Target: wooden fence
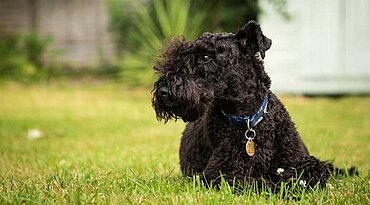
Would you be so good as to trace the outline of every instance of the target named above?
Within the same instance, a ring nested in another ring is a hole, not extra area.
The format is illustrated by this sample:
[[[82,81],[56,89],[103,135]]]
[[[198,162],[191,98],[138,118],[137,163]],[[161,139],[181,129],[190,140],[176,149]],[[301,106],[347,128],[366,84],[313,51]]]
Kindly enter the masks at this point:
[[[0,0],[0,35],[5,35],[22,34],[34,31],[38,32],[43,36],[50,36],[53,42],[49,52],[58,54],[50,58],[53,61],[75,67],[81,67],[98,66],[104,60],[111,60],[114,56],[114,46],[108,26],[109,22],[105,1],[103,0]]]

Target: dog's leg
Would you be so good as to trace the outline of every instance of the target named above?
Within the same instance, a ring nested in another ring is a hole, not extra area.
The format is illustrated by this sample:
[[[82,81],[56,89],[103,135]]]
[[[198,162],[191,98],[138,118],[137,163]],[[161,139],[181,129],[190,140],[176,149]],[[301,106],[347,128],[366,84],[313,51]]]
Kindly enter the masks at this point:
[[[359,173],[356,167],[352,166],[348,169],[335,167],[332,163],[333,162],[327,162],[328,165],[331,172],[334,177],[345,176],[358,176],[359,174]]]
[[[235,144],[230,142],[226,138],[220,145],[219,147],[214,150],[212,156],[209,161],[204,171],[200,176],[200,179],[208,186],[219,186],[222,180],[224,180],[231,186],[235,187],[239,187],[252,186],[258,189],[268,188],[275,189],[275,185],[268,179],[263,177],[268,170],[262,170],[260,166],[258,170],[251,169],[252,165],[246,158],[245,153],[242,154],[238,149],[235,149]],[[266,161],[265,163],[267,164],[270,162]]]
[[[321,161],[316,158],[312,156],[309,156],[301,158],[297,161],[293,163],[290,167],[285,168],[283,172],[280,175],[280,182],[290,182],[294,183],[294,180],[299,180],[299,185],[306,187],[313,187],[317,185],[321,187],[325,187],[327,180],[330,176],[331,173],[330,168],[326,162]],[[275,174],[277,173],[272,173]]]
[[[192,176],[196,174],[202,173],[206,166],[211,156],[212,152],[208,145],[209,144],[204,136],[204,129],[200,128],[199,123],[189,123],[186,128],[181,139],[180,150],[180,162],[181,170],[184,176]]]

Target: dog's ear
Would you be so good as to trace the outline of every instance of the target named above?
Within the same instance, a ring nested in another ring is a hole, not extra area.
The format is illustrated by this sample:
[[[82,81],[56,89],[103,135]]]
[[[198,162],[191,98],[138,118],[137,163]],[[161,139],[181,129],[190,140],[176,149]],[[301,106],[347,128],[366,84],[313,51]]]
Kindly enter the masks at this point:
[[[270,39],[263,35],[262,31],[259,24],[254,21],[250,21],[245,25],[235,34],[235,38],[239,41],[242,47],[245,48],[248,53],[253,55],[257,53],[259,51],[262,58],[262,60],[265,56],[265,51],[266,51],[270,48],[272,43],[271,39]]]

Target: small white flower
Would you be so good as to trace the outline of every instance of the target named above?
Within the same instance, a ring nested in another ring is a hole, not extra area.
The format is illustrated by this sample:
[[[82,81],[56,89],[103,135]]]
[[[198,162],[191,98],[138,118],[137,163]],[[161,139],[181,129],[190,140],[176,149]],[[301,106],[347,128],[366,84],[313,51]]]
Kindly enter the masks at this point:
[[[277,174],[280,175],[285,171],[283,168],[278,168],[277,170]]]
[[[33,129],[28,130],[27,137],[29,139],[35,139],[43,137],[43,133],[38,129],[37,128],[33,128]]]
[[[62,159],[59,163],[60,166],[62,166],[66,164],[66,160],[64,159]]]
[[[327,187],[332,190],[334,190],[335,187],[331,184],[329,183],[327,183]]]
[[[300,185],[304,187],[306,187],[306,182],[307,184],[306,180],[301,180],[299,181],[299,185]]]

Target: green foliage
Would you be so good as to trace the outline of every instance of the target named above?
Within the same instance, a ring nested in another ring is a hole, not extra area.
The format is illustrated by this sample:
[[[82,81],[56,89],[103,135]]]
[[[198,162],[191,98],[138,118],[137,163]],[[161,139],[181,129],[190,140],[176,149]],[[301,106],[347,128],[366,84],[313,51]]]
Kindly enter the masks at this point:
[[[370,97],[347,97],[339,99],[288,97],[282,99],[293,118],[311,154],[323,160],[335,159],[335,165],[342,167],[354,165],[360,169],[360,177],[329,179],[330,185],[325,189],[304,190],[283,188],[283,192],[275,194],[266,189],[257,194],[252,187],[247,187],[237,193],[227,183],[222,183],[220,189],[206,189],[196,176],[192,179],[182,177],[179,167],[178,151],[180,137],[185,125],[181,121],[164,124],[156,122],[154,112],[150,104],[150,92],[142,90],[126,90],[119,86],[110,84],[87,84],[73,85],[65,85],[46,87],[40,86],[0,85],[1,100],[0,113],[0,204],[165,204],[337,204],[369,204],[370,158],[369,147]],[[27,131],[35,127],[43,133],[42,137],[34,139],[27,139]]]
[[[109,30],[113,32],[116,42],[117,51],[120,56],[124,49],[129,49],[133,47],[130,34],[134,26],[134,21],[135,23],[134,16],[135,12],[134,5],[136,1],[128,0],[107,0],[107,4],[110,23],[109,26],[110,26]]]
[[[48,73],[43,63],[42,58],[51,42],[50,38],[46,38],[42,37],[35,33],[31,33],[21,36],[17,36],[5,37],[0,39],[0,78],[4,79],[9,78],[21,80],[28,80],[37,79],[41,77],[45,77]]]
[[[29,63],[25,55],[24,55],[20,52],[19,51],[19,39],[15,37],[9,37],[7,38],[0,38],[0,77],[3,77],[2,78],[11,76],[13,77],[19,75],[25,76],[32,75],[34,71],[34,69]]]
[[[43,37],[39,36],[39,34],[35,32],[32,32],[32,33],[25,35],[22,40],[25,54],[29,62],[36,66],[37,68],[41,69],[43,66],[42,58],[45,53],[47,48],[50,44],[51,42],[51,38],[47,37]]]
[[[289,15],[286,10],[287,0],[213,0],[211,5],[208,0],[198,0],[202,6],[202,8],[209,10],[211,15],[209,15],[205,18],[208,23],[206,30],[211,31],[227,31],[231,32],[235,31],[246,23],[251,20],[258,20],[260,15],[264,10],[259,6],[259,2],[266,1],[273,6],[273,7],[283,18],[288,19]]]
[[[235,32],[238,28],[242,26],[246,23],[251,20],[257,20],[260,9],[258,4],[258,0],[213,0],[211,5],[208,0],[201,0],[203,5],[209,10],[212,15],[207,15],[207,21],[209,24],[207,29],[211,31],[222,31]]]
[[[189,39],[193,39],[203,31],[236,31],[237,28],[243,25],[250,20],[256,20],[260,11],[257,0],[215,0],[211,3],[206,0],[148,0],[144,1],[124,0],[107,0],[108,9],[110,17],[110,29],[115,35],[117,46],[117,52],[120,57],[121,78],[126,85],[148,87],[152,85],[155,77],[152,68],[158,51],[162,46],[164,39],[182,35]],[[286,0],[268,0],[282,15],[286,13],[284,9],[286,4]]]
[[[126,43],[122,47],[126,46],[127,51],[123,53],[120,64],[122,71],[121,75],[124,82],[131,86],[143,86],[148,87],[152,85],[154,78],[152,67],[156,58],[156,54],[161,47],[165,39],[184,35],[192,39],[200,34],[205,17],[205,12],[192,12],[190,0],[157,0],[135,4],[133,1],[110,1],[111,21],[112,25],[111,29],[125,37],[118,37],[117,43]],[[127,14],[120,16],[117,8],[132,8],[134,12],[132,15]],[[117,7],[118,3],[122,7]]]

